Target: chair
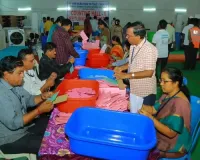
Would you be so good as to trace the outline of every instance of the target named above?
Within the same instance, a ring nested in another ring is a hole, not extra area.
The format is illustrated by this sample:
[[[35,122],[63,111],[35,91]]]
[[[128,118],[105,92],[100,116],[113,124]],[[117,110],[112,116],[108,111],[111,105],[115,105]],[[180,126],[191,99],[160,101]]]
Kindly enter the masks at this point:
[[[191,116],[192,114],[191,125],[192,140],[192,144],[190,149],[189,150],[188,154],[187,154],[184,156],[180,158],[172,159],[165,158],[159,159],[162,160],[190,160],[191,158],[191,154],[194,149],[199,137],[200,133],[200,98],[199,98],[195,96],[191,96]]]

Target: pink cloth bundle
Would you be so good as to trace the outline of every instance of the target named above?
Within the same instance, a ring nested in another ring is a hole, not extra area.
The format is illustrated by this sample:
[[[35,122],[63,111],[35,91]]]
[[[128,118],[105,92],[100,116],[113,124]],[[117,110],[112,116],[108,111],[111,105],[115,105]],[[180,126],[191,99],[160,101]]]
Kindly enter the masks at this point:
[[[116,87],[119,87],[115,84],[113,84],[103,80],[97,80],[99,83],[99,87],[102,88]]]
[[[67,113],[61,112],[55,117],[55,121],[56,125],[65,124],[66,124],[68,120],[72,114],[73,113]]]
[[[101,93],[100,91],[99,97],[96,103],[97,107],[111,110],[120,111],[126,111],[128,107],[128,100],[127,100],[128,98],[118,93],[114,93],[102,91]]]
[[[84,87],[82,88],[75,88],[71,90],[69,90],[65,93],[67,94],[69,98],[88,98],[92,97],[96,94],[94,90],[92,88],[88,88]]]

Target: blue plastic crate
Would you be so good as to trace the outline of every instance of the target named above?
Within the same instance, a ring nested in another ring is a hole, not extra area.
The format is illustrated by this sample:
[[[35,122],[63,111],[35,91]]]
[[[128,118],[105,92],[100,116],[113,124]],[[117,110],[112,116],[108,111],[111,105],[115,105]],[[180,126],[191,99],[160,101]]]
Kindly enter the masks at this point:
[[[73,43],[73,46],[76,47],[80,47],[81,48],[82,46],[82,42],[77,42]]]
[[[113,70],[99,69],[85,68],[83,68],[79,70],[79,75],[80,79],[85,79],[94,80],[98,80],[106,78],[115,79],[114,75],[114,71]]]
[[[147,117],[142,115],[129,113],[112,111],[101,109],[85,107],[75,110],[65,126],[65,133],[69,138],[70,149],[75,153],[86,156],[104,159],[115,160],[146,160],[148,156],[151,149],[154,148],[157,142],[156,136],[156,132],[154,126],[153,121]]]
[[[86,61],[86,57],[82,57],[84,58],[75,58],[74,66],[85,66]]]
[[[88,50],[76,49],[75,49],[78,54],[79,54],[80,58],[87,58],[88,52]]]

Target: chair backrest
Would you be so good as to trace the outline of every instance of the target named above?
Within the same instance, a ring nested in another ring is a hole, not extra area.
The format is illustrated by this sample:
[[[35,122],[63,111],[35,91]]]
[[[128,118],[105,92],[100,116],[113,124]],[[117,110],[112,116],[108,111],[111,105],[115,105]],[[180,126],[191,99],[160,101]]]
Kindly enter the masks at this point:
[[[192,142],[191,147],[189,152],[191,153],[194,149],[198,140],[200,133],[200,120],[199,120],[194,129],[192,136]]]
[[[193,131],[200,119],[200,98],[195,96],[191,96],[191,132],[193,135]]]

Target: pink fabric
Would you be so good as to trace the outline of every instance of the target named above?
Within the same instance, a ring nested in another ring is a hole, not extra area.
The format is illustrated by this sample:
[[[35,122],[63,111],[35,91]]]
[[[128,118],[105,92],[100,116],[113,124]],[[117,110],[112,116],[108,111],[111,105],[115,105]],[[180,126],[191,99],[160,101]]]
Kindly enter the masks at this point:
[[[66,124],[71,115],[71,113],[67,113],[62,112],[58,113],[59,114],[55,117],[55,121],[56,125],[65,124]]]
[[[71,90],[69,90],[65,93],[67,94],[69,98],[88,98],[92,97],[96,94],[94,90],[92,88],[88,88],[84,87],[82,88],[75,88]]]
[[[127,98],[128,99],[125,95],[126,94],[117,93],[119,92],[113,93],[112,92],[107,90],[107,91],[102,88],[103,89],[100,89],[99,95],[98,99],[96,103],[97,107],[111,110],[120,111],[126,111],[128,106],[128,102]],[[115,91],[119,88],[113,88],[116,89]],[[109,87],[108,89],[110,89]]]
[[[99,41],[95,41],[94,43],[85,41],[82,42],[83,44],[82,48],[87,50],[90,49],[99,49]]]

